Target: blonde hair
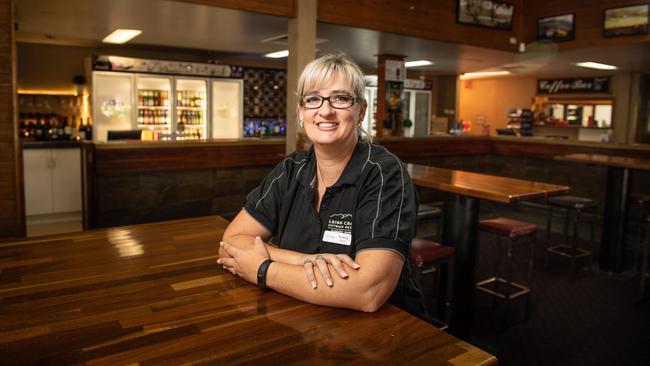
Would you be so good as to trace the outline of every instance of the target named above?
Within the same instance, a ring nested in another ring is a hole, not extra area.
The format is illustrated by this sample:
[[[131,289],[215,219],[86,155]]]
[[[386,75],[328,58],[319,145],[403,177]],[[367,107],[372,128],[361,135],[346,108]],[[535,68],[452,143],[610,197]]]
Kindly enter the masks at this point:
[[[339,77],[351,87],[354,93],[357,98],[364,99],[365,85],[365,81],[361,70],[358,65],[351,60],[343,53],[337,54],[326,54],[319,57],[307,64],[302,73],[298,81],[297,95],[300,99],[305,93],[314,90],[328,82],[334,77]]]
[[[306,65],[298,80],[298,86],[296,91],[298,102],[297,108],[300,109],[300,102],[305,93],[315,90],[327,83],[335,77],[340,78],[351,87],[355,97],[362,102],[366,102],[365,97],[365,82],[362,70],[355,62],[350,59],[342,52],[337,54],[325,54],[315,59]],[[370,135],[359,126],[360,131],[365,135],[365,139],[370,139]]]

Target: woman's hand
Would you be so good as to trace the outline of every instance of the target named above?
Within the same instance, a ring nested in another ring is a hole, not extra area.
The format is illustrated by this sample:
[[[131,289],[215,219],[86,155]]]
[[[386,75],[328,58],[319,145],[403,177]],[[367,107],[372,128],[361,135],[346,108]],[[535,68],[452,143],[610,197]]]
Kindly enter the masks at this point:
[[[323,254],[308,255],[304,257],[303,264],[306,276],[308,281],[313,289],[317,288],[317,283],[314,270],[314,266],[317,266],[326,282],[327,286],[332,287],[333,285],[333,280],[329,270],[328,264],[332,265],[341,278],[347,279],[349,275],[344,269],[343,264],[344,264],[357,271],[361,266],[345,254],[339,254],[321,253]]]
[[[253,247],[243,248],[233,245],[227,242],[221,242],[220,247],[227,255],[218,259],[217,263],[221,264],[223,268],[251,283],[257,284],[257,272],[262,262],[270,257],[268,250],[262,239],[259,236],[254,238],[254,243]]]

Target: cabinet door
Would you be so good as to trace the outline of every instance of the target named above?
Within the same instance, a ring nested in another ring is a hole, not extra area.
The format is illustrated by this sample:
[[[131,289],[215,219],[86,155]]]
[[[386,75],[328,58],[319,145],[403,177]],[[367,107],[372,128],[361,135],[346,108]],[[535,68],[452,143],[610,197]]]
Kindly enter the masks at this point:
[[[52,153],[54,161],[54,166],[52,170],[53,204],[53,211],[56,213],[73,212],[78,212],[82,210],[81,197],[81,166],[80,149],[75,148],[69,149],[53,149]]]
[[[24,161],[24,176],[25,194],[26,216],[53,213],[52,187],[51,170],[52,161],[50,149],[27,149],[23,151]]]

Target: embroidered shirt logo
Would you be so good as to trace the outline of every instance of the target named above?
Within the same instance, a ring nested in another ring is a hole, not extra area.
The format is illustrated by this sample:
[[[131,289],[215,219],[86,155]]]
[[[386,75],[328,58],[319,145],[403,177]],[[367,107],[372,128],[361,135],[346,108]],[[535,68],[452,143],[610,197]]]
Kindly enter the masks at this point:
[[[326,228],[323,235],[322,241],[344,245],[350,245],[352,240],[352,214],[345,214],[339,213],[330,215]]]

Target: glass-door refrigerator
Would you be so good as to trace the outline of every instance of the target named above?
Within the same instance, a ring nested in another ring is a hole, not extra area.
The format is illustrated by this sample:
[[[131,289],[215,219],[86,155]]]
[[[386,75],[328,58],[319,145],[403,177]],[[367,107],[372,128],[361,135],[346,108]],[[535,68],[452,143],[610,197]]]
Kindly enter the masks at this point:
[[[92,74],[92,97],[93,141],[108,141],[108,131],[116,131],[133,130],[132,110],[133,100],[132,96],[133,84],[133,74],[129,73],[94,71]]]
[[[208,135],[208,123],[209,119],[207,107],[208,93],[208,80],[199,78],[175,77],[175,84],[176,97],[175,102],[175,122],[176,140],[192,140],[205,139]]]
[[[136,74],[135,79],[137,104],[136,129],[147,131],[151,131],[153,140],[164,140],[171,139],[172,135],[172,77],[162,76],[153,76]]]
[[[239,79],[211,79],[211,104],[212,116],[211,137],[220,139],[237,138],[242,138],[244,129],[243,110],[243,80]]]

